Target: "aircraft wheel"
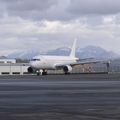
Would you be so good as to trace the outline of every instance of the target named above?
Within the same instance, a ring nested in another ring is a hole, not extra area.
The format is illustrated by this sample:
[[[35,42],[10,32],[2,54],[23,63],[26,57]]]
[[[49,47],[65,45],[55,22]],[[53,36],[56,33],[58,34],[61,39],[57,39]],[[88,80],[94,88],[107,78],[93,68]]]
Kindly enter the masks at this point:
[[[66,75],[71,74],[68,72],[63,73]]]
[[[37,76],[41,75],[40,74],[40,72],[37,72]]]
[[[47,72],[42,72],[42,75],[47,75]]]

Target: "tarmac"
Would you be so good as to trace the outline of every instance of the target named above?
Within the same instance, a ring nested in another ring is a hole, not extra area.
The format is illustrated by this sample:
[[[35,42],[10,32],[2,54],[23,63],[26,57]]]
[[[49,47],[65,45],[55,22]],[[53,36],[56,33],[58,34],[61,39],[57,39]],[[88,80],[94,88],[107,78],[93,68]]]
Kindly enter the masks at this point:
[[[120,120],[120,74],[73,74],[71,75],[57,75],[37,76],[33,75],[15,76],[0,76],[0,120]]]

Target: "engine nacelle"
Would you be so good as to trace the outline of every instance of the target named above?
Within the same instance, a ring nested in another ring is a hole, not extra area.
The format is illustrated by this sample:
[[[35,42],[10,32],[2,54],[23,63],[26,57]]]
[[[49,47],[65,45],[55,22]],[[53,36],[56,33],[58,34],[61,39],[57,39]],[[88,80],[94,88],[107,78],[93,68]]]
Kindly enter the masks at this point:
[[[27,73],[33,73],[34,71],[35,70],[31,67],[28,67],[27,71],[29,72]]]
[[[64,70],[65,74],[70,73],[72,71],[72,67],[69,65],[67,65],[63,67],[63,72]]]

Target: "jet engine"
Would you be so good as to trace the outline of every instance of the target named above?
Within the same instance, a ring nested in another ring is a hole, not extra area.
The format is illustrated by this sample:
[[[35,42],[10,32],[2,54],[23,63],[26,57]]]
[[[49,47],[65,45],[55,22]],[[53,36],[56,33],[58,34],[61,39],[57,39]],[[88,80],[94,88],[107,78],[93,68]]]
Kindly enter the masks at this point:
[[[31,67],[28,67],[27,71],[28,69],[28,73],[33,73],[34,71],[35,70]]]
[[[63,70],[65,74],[67,74],[71,72],[72,71],[72,67],[69,65],[67,65],[63,67]]]

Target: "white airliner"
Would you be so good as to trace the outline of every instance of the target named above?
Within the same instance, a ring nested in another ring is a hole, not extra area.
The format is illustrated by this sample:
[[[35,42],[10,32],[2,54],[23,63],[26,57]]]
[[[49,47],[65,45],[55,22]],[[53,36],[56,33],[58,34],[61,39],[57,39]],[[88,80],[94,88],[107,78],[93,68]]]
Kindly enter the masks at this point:
[[[71,52],[69,56],[60,56],[40,55],[33,57],[31,61],[30,62],[30,67],[28,68],[28,72],[31,73],[36,72],[38,76],[39,75],[45,75],[47,74],[47,70],[53,70],[62,69],[66,75],[67,74],[70,73],[72,71],[72,67],[76,65],[82,64],[93,63],[102,62],[100,61],[87,61],[87,62],[83,60],[78,59],[80,58],[75,57],[76,41],[76,39],[75,39],[72,47]]]

